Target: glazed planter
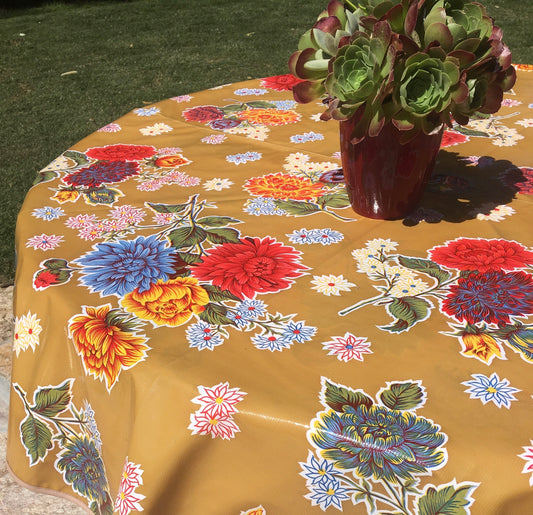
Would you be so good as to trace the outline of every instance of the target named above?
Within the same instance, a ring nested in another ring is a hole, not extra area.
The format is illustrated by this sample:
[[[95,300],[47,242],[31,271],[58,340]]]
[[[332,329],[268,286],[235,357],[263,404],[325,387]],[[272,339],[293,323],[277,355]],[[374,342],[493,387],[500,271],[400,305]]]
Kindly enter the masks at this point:
[[[351,205],[355,212],[367,218],[387,220],[401,219],[413,211],[420,199],[435,165],[442,138],[443,130],[433,135],[427,135],[421,132],[413,139],[404,145],[399,140],[401,133],[391,122],[385,125],[377,137],[366,137],[357,144],[351,143],[351,134],[358,119],[354,118],[340,122],[340,144],[344,179]]]

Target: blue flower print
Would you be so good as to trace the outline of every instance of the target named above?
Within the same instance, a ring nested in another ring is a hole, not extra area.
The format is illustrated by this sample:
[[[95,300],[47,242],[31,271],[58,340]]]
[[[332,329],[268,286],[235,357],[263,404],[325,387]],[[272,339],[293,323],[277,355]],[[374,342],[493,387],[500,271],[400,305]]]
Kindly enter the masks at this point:
[[[287,235],[291,242],[297,244],[308,244],[319,243],[323,245],[328,245],[342,241],[344,237],[343,234],[330,228],[308,230],[305,228],[296,230],[292,233]]]
[[[142,108],[134,109],[134,113],[138,116],[142,116],[147,117],[155,115],[159,113],[160,109],[156,107],[148,107],[146,108]]]
[[[303,471],[299,474],[306,478],[308,484],[313,485],[318,483],[335,479],[334,474],[334,465],[326,460],[319,461],[310,451],[307,462],[301,462],[300,465]]]
[[[45,207],[39,208],[33,210],[32,214],[34,217],[48,221],[56,219],[64,215],[63,209],[56,207]]]
[[[156,236],[145,237],[141,236],[131,241],[125,240],[97,244],[93,250],[74,261],[82,267],[81,283],[90,288],[91,292],[100,292],[101,296],[114,295],[122,296],[138,288],[141,293],[148,290],[151,284],[160,279],[166,281],[175,271],[173,265],[175,254],[174,249],[166,246],[164,241],[159,241]]]
[[[465,392],[470,394],[470,399],[480,399],[484,405],[491,401],[499,408],[504,407],[508,409],[511,407],[511,402],[517,400],[513,394],[522,391],[509,386],[510,382],[506,379],[500,380],[499,376],[494,372],[490,377],[480,374],[472,374],[474,380],[463,382],[462,384],[469,387]]]
[[[326,229],[321,229],[316,231],[315,236],[315,240],[323,245],[329,245],[333,243],[337,243],[343,240],[344,236],[338,231],[328,228],[324,228]]]
[[[282,336],[286,339],[295,341],[299,343],[303,343],[312,339],[312,338],[316,332],[316,327],[309,326],[305,326],[303,322],[296,322],[290,321],[283,332]]]
[[[440,447],[446,442],[446,436],[431,421],[407,411],[393,410],[382,406],[361,404],[355,408],[351,406],[345,406],[342,414],[332,411],[321,413],[317,421],[311,438],[315,445],[320,448],[323,457],[334,462],[335,466],[340,469],[354,469],[358,475],[366,478],[383,479],[397,484],[399,478],[411,480],[414,475],[427,473],[428,469],[441,467],[446,459],[446,450]]]
[[[266,307],[263,301],[252,299],[247,299],[237,305],[236,308],[243,318],[243,319],[253,321],[264,315],[266,311]]]
[[[237,165],[245,163],[249,161],[256,161],[262,159],[262,154],[258,152],[248,152],[232,155],[225,156],[228,162],[232,162]]]
[[[268,350],[272,352],[277,351],[282,351],[283,349],[290,348],[292,344],[292,341],[286,339],[282,336],[278,336],[273,334],[263,334],[261,335],[257,335],[252,338],[252,342],[255,346],[257,348],[261,350]]]
[[[290,141],[295,144],[316,141],[325,139],[323,135],[319,133],[315,133],[311,131],[307,133],[296,135],[290,137]]]
[[[301,228],[303,229],[296,230],[292,233],[287,235],[291,243],[298,244],[311,244],[316,242],[316,230],[308,230],[305,228]]]
[[[248,201],[243,209],[247,213],[257,216],[262,215],[276,215],[281,216],[286,215],[286,211],[282,210],[277,206],[272,198],[258,197]]]
[[[275,105],[278,110],[291,110],[295,109],[298,105],[296,101],[292,100],[276,100],[271,102]]]
[[[241,312],[237,310],[238,311],[228,311],[226,316],[235,323],[236,326],[240,328],[246,327],[250,322],[250,320],[245,317],[246,314]]]
[[[189,326],[186,331],[186,336],[191,348],[196,348],[201,351],[205,349],[212,350],[223,343],[223,339],[217,331],[216,333],[216,327],[209,324],[203,321],[198,322]]]
[[[320,506],[325,511],[329,506],[333,506],[342,511],[342,502],[350,499],[350,495],[348,489],[342,486],[339,481],[332,479],[331,480],[318,483],[310,486],[310,493],[304,496],[312,501],[311,504]]]
[[[259,96],[268,93],[268,90],[264,89],[256,88],[242,88],[234,91],[234,94],[240,96],[252,95]]]

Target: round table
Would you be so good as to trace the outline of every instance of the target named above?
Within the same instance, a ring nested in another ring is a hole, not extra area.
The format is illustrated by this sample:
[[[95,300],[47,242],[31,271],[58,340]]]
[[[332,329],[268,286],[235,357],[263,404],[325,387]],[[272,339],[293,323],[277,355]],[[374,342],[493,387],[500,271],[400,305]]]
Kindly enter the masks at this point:
[[[514,515],[533,509],[533,233],[530,226],[533,214],[533,67],[522,65],[515,89],[506,94],[498,114],[446,130],[435,171],[418,208],[401,221],[366,220],[351,210],[343,183],[335,180],[340,165],[338,123],[320,121],[323,105],[294,103],[291,91],[296,79],[286,75],[230,84],[136,109],[79,142],[39,172],[18,217],[14,354],[7,457],[11,472],[28,487],[68,496],[94,513],[132,513],[207,515],[335,513],[453,514]]]

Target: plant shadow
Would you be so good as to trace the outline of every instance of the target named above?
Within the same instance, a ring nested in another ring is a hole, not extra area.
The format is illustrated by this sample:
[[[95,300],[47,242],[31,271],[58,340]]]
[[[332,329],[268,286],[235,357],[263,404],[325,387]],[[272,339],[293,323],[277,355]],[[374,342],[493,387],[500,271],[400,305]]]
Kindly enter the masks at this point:
[[[499,206],[510,204],[520,190],[520,184],[527,180],[522,170],[511,162],[507,160],[497,160],[489,156],[479,157],[476,162],[452,152],[440,149],[435,169],[427,185],[423,196],[417,208],[403,220],[404,225],[413,226],[422,221],[429,223],[437,223],[443,221],[458,223],[477,218],[481,214],[486,215]]]

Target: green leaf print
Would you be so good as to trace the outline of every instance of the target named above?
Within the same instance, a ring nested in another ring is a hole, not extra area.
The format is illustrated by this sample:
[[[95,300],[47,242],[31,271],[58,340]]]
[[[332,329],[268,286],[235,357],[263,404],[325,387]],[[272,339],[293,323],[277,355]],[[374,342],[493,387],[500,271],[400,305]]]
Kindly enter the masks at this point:
[[[424,392],[418,383],[411,382],[407,382],[405,383],[394,383],[388,386],[389,388],[381,392],[379,396],[380,399],[386,407],[396,410],[411,410],[421,406],[424,399]]]
[[[398,261],[404,267],[419,272],[424,273],[434,278],[441,284],[448,279],[451,275],[448,271],[444,270],[438,265],[431,260],[419,258],[412,258],[404,256],[399,256]]]
[[[351,406],[355,408],[362,404],[368,407],[373,406],[373,400],[363,393],[339,386],[326,381],[325,386],[324,399],[327,405],[336,411],[342,413],[344,406]]]
[[[71,390],[72,385],[71,380],[67,380],[62,384],[56,387],[41,388],[35,392],[34,397],[35,404],[31,410],[40,415],[47,417],[53,417],[67,409],[72,399]]]
[[[52,433],[47,425],[43,422],[30,415],[28,415],[21,424],[21,435],[22,441],[26,449],[32,465],[46,456],[48,450],[53,447],[52,440]]]
[[[206,239],[207,235],[205,230],[196,226],[184,226],[169,232],[168,237],[171,242],[173,247],[178,248],[192,247],[200,243]]]
[[[387,307],[387,312],[397,320],[394,323],[388,326],[382,326],[379,328],[392,332],[401,332],[407,330],[415,324],[427,318],[431,309],[431,305],[429,302],[422,298],[406,296],[406,297],[395,298]]]
[[[464,509],[470,505],[472,501],[469,497],[470,492],[477,488],[477,485],[471,484],[462,484],[457,487],[452,485],[446,486],[437,490],[434,486],[430,486],[425,493],[418,501],[418,511],[419,515],[467,515],[471,511]]]

